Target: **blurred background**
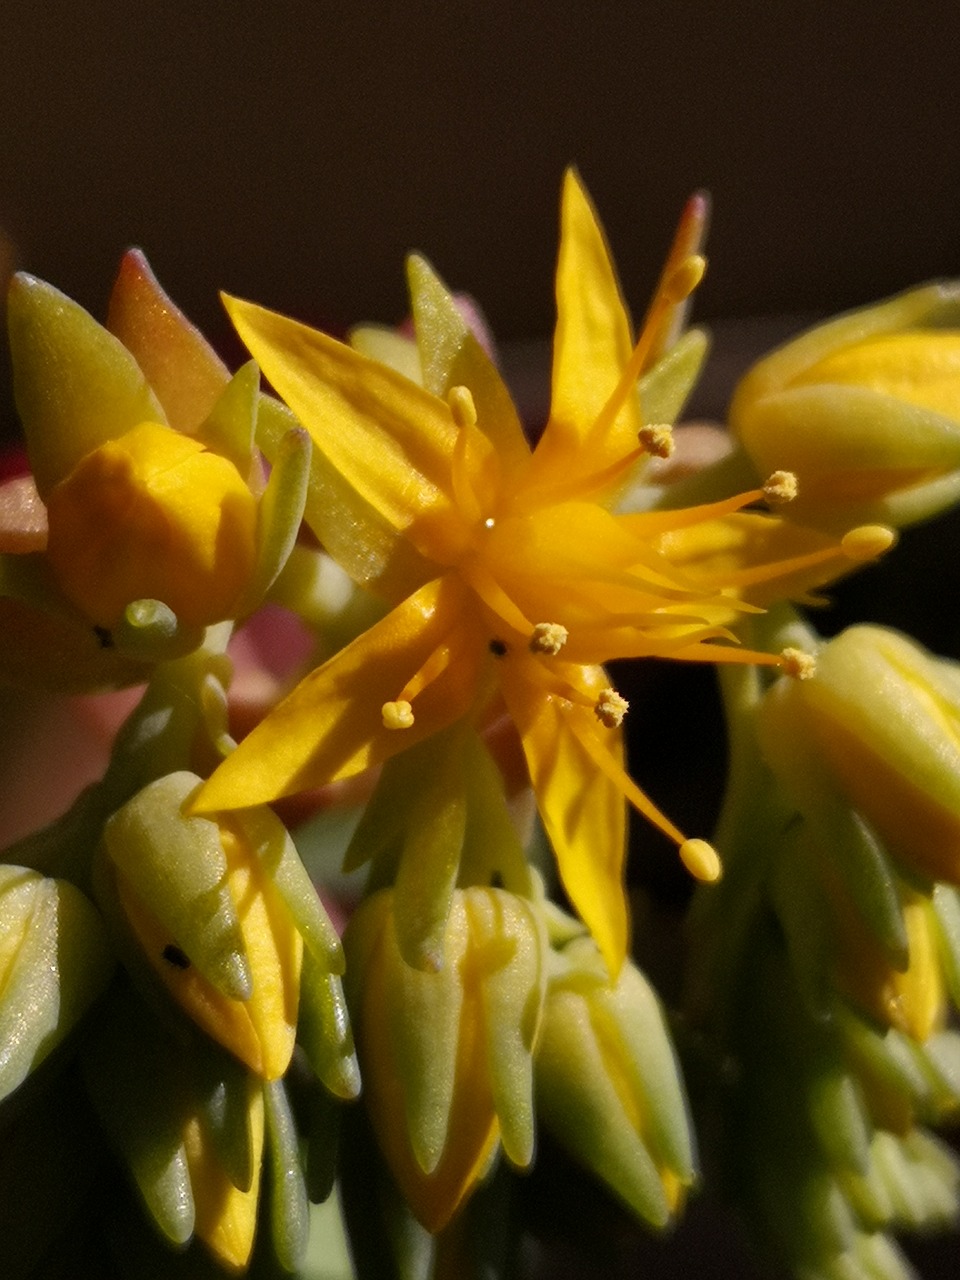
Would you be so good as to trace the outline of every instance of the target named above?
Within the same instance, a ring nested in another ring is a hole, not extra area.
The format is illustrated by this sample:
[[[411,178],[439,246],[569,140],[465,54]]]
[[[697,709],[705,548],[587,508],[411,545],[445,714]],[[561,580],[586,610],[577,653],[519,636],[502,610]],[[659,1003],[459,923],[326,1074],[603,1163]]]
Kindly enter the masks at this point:
[[[101,314],[120,253],[130,244],[142,245],[169,293],[214,338],[226,332],[216,294],[223,287],[338,329],[359,319],[397,320],[404,312],[402,254],[422,249],[451,286],[474,293],[504,343],[543,338],[550,332],[558,191],[564,166],[578,165],[608,231],[629,301],[641,311],[683,200],[697,186],[715,196],[710,271],[697,305],[700,319],[821,311],[853,306],[932,276],[960,273],[960,7],[955,0],[794,2],[678,0],[558,1],[374,0],[84,0],[4,0],[0,81],[0,219],[17,262]]]
[[[407,249],[423,250],[451,287],[476,296],[503,346],[507,368],[536,418],[546,384],[559,187],[564,166],[576,163],[603,219],[633,312],[642,312],[684,199],[699,186],[714,194],[710,268],[694,312],[716,330],[716,351],[693,411],[719,415],[738,369],[809,318],[864,303],[932,277],[960,275],[960,8],[956,0],[718,0],[513,0],[340,0],[43,0],[4,0],[0,71],[0,276],[19,266],[57,285],[101,318],[120,255],[129,244],[142,246],[167,290],[233,362],[240,359],[216,296],[221,287],[337,330],[361,319],[398,322],[405,310],[402,258]],[[695,1207],[694,1226],[668,1247],[642,1244],[600,1215],[607,1244],[582,1240],[573,1262],[554,1261],[554,1276],[627,1274],[642,1266],[663,1275],[754,1275],[713,1220]],[[932,531],[891,589],[860,577],[873,600],[904,601],[913,617],[960,589],[943,581],[942,534]],[[661,766],[664,775],[723,774],[715,737],[703,734],[703,756],[691,761],[688,737]],[[584,1219],[550,1182],[534,1182],[546,1218]],[[9,439],[16,431],[5,356],[0,358],[0,431]],[[947,1239],[922,1257],[924,1275],[948,1274],[957,1241]],[[946,637],[923,636],[943,651],[960,652],[954,608]]]

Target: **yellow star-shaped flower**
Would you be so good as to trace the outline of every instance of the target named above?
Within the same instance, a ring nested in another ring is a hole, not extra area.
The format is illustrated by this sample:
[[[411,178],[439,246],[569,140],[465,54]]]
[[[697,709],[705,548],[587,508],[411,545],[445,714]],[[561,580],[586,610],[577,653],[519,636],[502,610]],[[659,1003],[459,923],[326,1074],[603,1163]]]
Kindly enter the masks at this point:
[[[314,471],[305,514],[327,548],[357,580],[377,591],[394,606],[388,615],[305,679],[218,768],[194,802],[201,812],[247,806],[356,774],[501,697],[519,730],[537,800],[568,893],[615,973],[626,953],[628,927],[623,888],[625,797],[680,844],[689,867],[708,880],[720,872],[715,853],[702,841],[688,841],[635,784],[624,768],[619,725],[626,707],[599,664],[615,658],[655,656],[714,661],[779,661],[724,643],[747,588],[785,578],[801,590],[836,574],[845,556],[836,539],[791,527],[770,515],[736,514],[747,504],[765,501],[762,490],[696,509],[617,516],[610,508],[646,458],[669,452],[669,433],[648,413],[672,401],[649,380],[699,362],[702,334],[673,343],[686,299],[703,274],[697,248],[706,208],[696,196],[688,207],[636,344],[601,229],[577,176],[570,171],[564,185],[550,420],[532,451],[507,391],[494,365],[429,267],[416,257],[409,268],[423,386],[319,332],[244,301],[226,300],[233,322],[260,366],[314,439]],[[651,390],[645,413],[635,387],[646,372]]]

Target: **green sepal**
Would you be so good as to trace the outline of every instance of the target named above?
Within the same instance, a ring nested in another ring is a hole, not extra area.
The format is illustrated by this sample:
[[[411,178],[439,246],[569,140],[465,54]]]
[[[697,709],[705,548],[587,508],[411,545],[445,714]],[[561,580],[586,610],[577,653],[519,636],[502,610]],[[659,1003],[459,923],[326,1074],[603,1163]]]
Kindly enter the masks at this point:
[[[816,854],[807,823],[799,818],[782,836],[772,863],[768,886],[773,905],[784,934],[797,987],[811,1016],[821,1021],[829,1016],[832,1000],[829,974],[832,946],[830,909],[821,884],[814,872]]]
[[[356,492],[316,447],[311,454],[309,479],[304,509],[304,519],[330,554],[360,586],[365,586],[391,600],[403,598],[432,576],[430,566],[405,538],[401,537],[373,505]],[[283,439],[298,426],[298,420],[287,407],[272,397],[262,395],[259,403],[256,433],[257,444],[272,466],[279,458]]]
[[[243,1000],[249,998],[252,981],[236,907],[226,882],[227,865],[216,823],[202,817],[184,817],[180,808],[200,783],[198,776],[182,770],[149,783],[107,821],[102,841],[112,864],[141,902],[177,942],[200,972],[226,997]]]
[[[236,609],[237,616],[243,617],[259,605],[281,572],[295,545],[303,517],[307,496],[312,442],[306,430],[298,427],[283,438],[275,455],[270,476],[258,506],[257,559],[254,573]]]
[[[166,424],[166,417],[135,360],[123,345],[80,306],[48,284],[22,272],[14,277],[8,296],[8,319],[15,399],[26,437],[31,466],[41,496],[45,499],[51,488],[68,474],[82,457],[98,446],[147,421]]]
[[[319,964],[332,973],[342,974],[345,966],[343,951],[340,939],[300,858],[292,838],[284,825],[268,806],[258,806],[234,812],[229,818],[240,830],[282,898],[307,949]]]
[[[337,1177],[342,1105],[326,1088],[312,1087],[308,1097],[308,1114],[306,1138],[306,1166],[305,1175],[308,1198],[312,1204],[323,1204],[332,1193]]]
[[[507,805],[502,775],[489,751],[478,734],[471,732],[466,737],[464,767],[467,807],[467,821],[460,864],[458,885],[495,885],[523,897],[533,897],[537,891],[532,873]]]
[[[350,1021],[340,979],[314,957],[313,953],[305,948],[301,978],[297,1038],[314,1073],[326,1088],[338,1098],[351,1100],[359,1096],[361,1084]]]
[[[348,334],[349,345],[361,354],[388,366],[418,385],[424,385],[420,356],[416,341],[394,328],[376,324],[363,324],[352,327]]]
[[[306,1253],[309,1235],[309,1206],[299,1152],[297,1130],[282,1079],[263,1083],[267,1140],[267,1166],[269,1171],[271,1236],[277,1259],[286,1271],[296,1272]]]
[[[819,1062],[807,1085],[807,1104],[813,1126],[822,1147],[835,1171],[849,1170],[859,1175],[867,1174],[870,1155],[870,1144],[873,1131],[854,1077],[833,1054],[829,1054],[826,1061]]]
[[[71,1032],[106,987],[115,964],[99,914],[82,892],[67,881],[50,879],[24,867],[0,866],[0,952],[5,958],[0,980],[0,1100],[7,1098]],[[14,954],[8,956],[8,948],[21,935]]]
[[[245,479],[250,471],[253,453],[256,419],[260,397],[260,373],[255,361],[248,361],[227,382],[206,419],[197,430],[196,436],[208,449],[230,460]]]
[[[641,378],[638,383],[638,393],[642,419],[645,424],[676,423],[693,389],[709,350],[710,342],[708,334],[703,329],[690,329],[683,334]]]
[[[453,386],[464,385],[470,391],[477,413],[477,426],[490,440],[507,474],[528,463],[530,453],[515,406],[496,366],[468,325],[452,296],[426,260],[415,254],[407,259],[407,275],[424,385],[431,394],[445,399]]]
[[[146,1208],[163,1235],[175,1245],[186,1244],[194,1230],[194,1200],[182,1134],[190,1108],[182,1068],[182,1052],[126,986],[118,983],[101,1015],[95,1033],[87,1039],[81,1056],[85,1084],[106,1135],[131,1172]]]
[[[251,1074],[239,1061],[205,1036],[197,1036],[192,1038],[193,1056],[193,1078],[197,1103],[205,1134],[211,1140],[219,1163],[233,1185],[240,1191],[249,1191],[255,1174],[249,1116]]]
[[[960,1007],[960,895],[954,887],[939,882],[934,888],[932,898],[934,917],[939,943],[939,955],[941,968],[951,999],[956,1007]]]

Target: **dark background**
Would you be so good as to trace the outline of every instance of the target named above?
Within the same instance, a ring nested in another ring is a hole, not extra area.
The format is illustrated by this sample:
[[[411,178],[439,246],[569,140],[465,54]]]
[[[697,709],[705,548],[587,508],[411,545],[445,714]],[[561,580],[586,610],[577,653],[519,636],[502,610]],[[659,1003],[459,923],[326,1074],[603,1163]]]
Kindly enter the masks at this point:
[[[705,412],[718,412],[736,366],[786,330],[781,317],[846,309],[934,276],[960,275],[960,5],[956,0],[795,3],[758,0],[433,1],[311,0],[4,0],[0,14],[0,230],[0,257],[51,281],[102,317],[119,256],[130,243],[142,245],[167,290],[214,340],[232,350],[216,292],[223,287],[336,329],[368,317],[394,323],[404,312],[402,256],[411,247],[424,251],[451,286],[476,295],[514,364],[547,374],[535,343],[551,332],[558,191],[564,166],[577,163],[604,221],[633,311],[642,310],[683,201],[698,186],[715,197],[708,279],[698,295],[697,317],[718,321],[720,365],[708,372]],[[554,1267],[555,1276],[644,1272],[712,1277],[755,1274],[705,1208],[694,1206],[693,1227],[667,1248],[590,1241]],[[955,1239],[921,1253],[924,1275],[950,1274]],[[14,430],[7,371],[0,359],[0,430]],[[781,318],[743,326],[742,317]]]
[[[641,309],[683,200],[696,186],[711,188],[715,201],[710,271],[698,303],[700,317],[829,310],[854,305],[928,277],[960,272],[960,7],[955,0],[773,3],[768,0],[597,0],[593,3],[327,0],[4,0],[0,35],[0,221],[17,245],[19,262],[100,314],[121,250],[140,243],[169,291],[204,329],[223,330],[215,291],[223,287],[337,326],[367,317],[395,321],[404,311],[401,257],[409,247],[423,250],[452,287],[469,289],[481,300],[502,341],[539,337],[551,330],[557,197],[563,166],[577,163],[605,222],[632,306]]]

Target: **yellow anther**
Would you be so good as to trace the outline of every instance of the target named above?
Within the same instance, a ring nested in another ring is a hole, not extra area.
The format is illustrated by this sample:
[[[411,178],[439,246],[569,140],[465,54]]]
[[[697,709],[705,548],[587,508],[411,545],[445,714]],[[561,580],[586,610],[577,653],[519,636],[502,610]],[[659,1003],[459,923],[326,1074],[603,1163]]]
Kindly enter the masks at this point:
[[[841,548],[847,558],[856,562],[865,562],[876,558],[891,548],[896,541],[896,534],[894,530],[882,525],[864,525],[851,530],[841,539]]]
[[[679,846],[679,855],[684,865],[696,879],[706,882],[716,882],[722,874],[722,865],[716,849],[704,839],[695,838],[686,840]]]
[[[764,498],[770,506],[782,505],[796,499],[798,492],[798,481],[794,472],[782,470],[776,470],[769,476],[763,487]]]
[[[469,388],[464,385],[455,385],[449,389],[447,400],[454,422],[461,429],[475,425],[477,421],[477,413],[474,400]]]
[[[691,254],[680,263],[664,283],[663,292],[671,302],[681,302],[689,296],[702,280],[706,269],[706,259],[700,254]]]
[[[816,672],[816,660],[813,655],[795,647],[787,647],[782,650],[781,657],[781,665],[785,674],[795,679],[804,680],[812,678]]]
[[[656,424],[650,423],[641,427],[638,434],[640,443],[644,450],[651,455],[663,459],[670,457],[674,453],[675,443],[672,426],[668,424]]]
[[[630,703],[625,699],[613,688],[609,688],[602,691],[598,698],[594,708],[596,716],[606,728],[617,728],[621,726]]]
[[[567,641],[569,635],[568,631],[563,625],[555,623],[538,623],[534,628],[529,647],[532,652],[549,656],[554,656],[559,653]]]
[[[412,727],[415,719],[411,704],[403,699],[384,703],[381,710],[383,727],[390,730],[400,730]]]

